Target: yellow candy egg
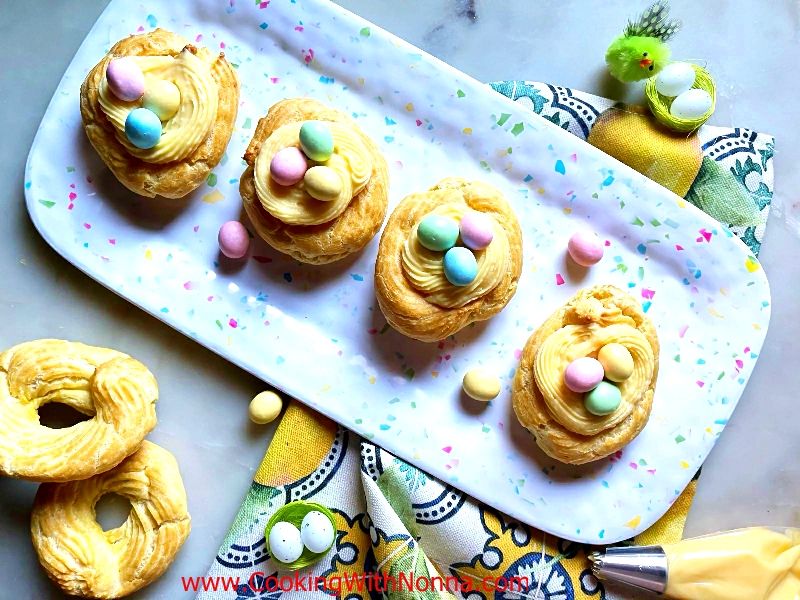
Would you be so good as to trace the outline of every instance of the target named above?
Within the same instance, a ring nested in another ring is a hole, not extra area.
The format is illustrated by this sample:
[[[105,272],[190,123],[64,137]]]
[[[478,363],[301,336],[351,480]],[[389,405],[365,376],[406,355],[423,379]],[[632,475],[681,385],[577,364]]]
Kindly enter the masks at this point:
[[[176,113],[179,107],[181,98],[179,89],[172,81],[166,80],[155,80],[147,82],[143,98],[143,106],[152,111],[158,116],[161,121],[165,121],[173,117]]]
[[[335,200],[341,192],[342,188],[342,183],[338,173],[329,167],[320,165],[312,167],[305,172],[304,179],[305,188],[309,195],[318,200],[327,202]]]
[[[464,391],[469,397],[479,401],[486,402],[491,400],[498,396],[501,390],[501,383],[498,377],[492,372],[482,368],[472,368],[465,375],[462,382],[462,387]]]
[[[598,352],[597,359],[603,367],[606,379],[615,382],[621,382],[630,377],[633,372],[634,364],[632,356],[628,349],[624,345],[617,343],[610,343],[602,347]]]
[[[282,400],[275,392],[269,391],[265,391],[256,395],[251,401],[249,407],[249,416],[252,421],[257,424],[266,424],[275,420],[281,412],[282,406]]]

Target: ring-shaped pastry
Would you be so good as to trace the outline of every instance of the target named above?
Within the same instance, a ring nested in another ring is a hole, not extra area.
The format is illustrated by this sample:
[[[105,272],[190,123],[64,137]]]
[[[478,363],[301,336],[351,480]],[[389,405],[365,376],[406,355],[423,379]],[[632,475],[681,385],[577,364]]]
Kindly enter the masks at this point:
[[[390,325],[408,337],[427,342],[442,340],[474,322],[487,320],[502,310],[515,294],[522,267],[522,234],[516,215],[499,190],[485,183],[452,177],[441,181],[427,191],[410,195],[403,199],[393,211],[381,236],[375,272],[375,289],[379,306]],[[423,218],[430,214],[440,214],[457,219],[468,209],[480,212],[491,218],[495,228],[494,238],[489,247],[476,253],[479,273],[471,285],[456,287],[449,283],[443,274],[442,254],[422,249],[416,238],[416,228]],[[480,267],[484,259],[492,256],[493,263],[484,277]]]
[[[650,416],[658,371],[659,344],[655,328],[635,298],[612,285],[600,285],[580,291],[545,321],[530,337],[524,347],[512,388],[512,404],[519,421],[534,437],[538,445],[546,454],[565,463],[582,464],[608,456],[625,446],[641,432]],[[626,381],[617,384],[621,393],[621,404],[613,413],[600,416],[590,413],[584,405],[583,396],[568,389],[564,381],[564,371],[571,361],[584,356],[596,357],[598,350],[608,343],[620,343],[630,351],[634,365],[633,373]]]
[[[137,451],[112,470],[82,481],[42,484],[37,492],[31,517],[31,533],[34,547],[47,574],[66,594],[89,598],[120,598],[146,586],[160,576],[170,565],[189,534],[190,524],[186,496],[177,463],[170,452],[145,440]],[[100,497],[112,492],[131,501],[131,510],[126,521],[116,528],[104,532],[96,520],[95,507]]]
[[[155,404],[158,397],[158,388],[154,377],[142,363],[118,351],[59,340],[37,340],[14,346],[0,355],[0,474],[36,481],[69,481],[87,478],[112,468],[137,449],[145,436],[156,424]],[[67,428],[53,429],[41,425],[37,411],[43,405],[50,402],[63,403],[92,418]]]

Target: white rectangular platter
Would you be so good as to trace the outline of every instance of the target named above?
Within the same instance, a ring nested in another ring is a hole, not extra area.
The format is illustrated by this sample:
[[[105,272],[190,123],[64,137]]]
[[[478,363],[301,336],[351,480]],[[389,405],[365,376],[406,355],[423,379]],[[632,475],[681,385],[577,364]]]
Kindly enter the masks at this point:
[[[590,543],[607,543],[630,537],[656,521],[683,490],[724,429],[756,361],[769,321],[769,288],[762,269],[743,244],[700,211],[644,177],[454,69],[333,4],[313,0],[112,1],[81,46],[52,99],[29,155],[25,183],[28,210],[41,235],[66,259],[115,292],[224,357],[430,473],[521,520],[563,537]],[[451,175],[488,181],[502,190],[515,208],[524,231],[524,266],[518,292],[506,309],[488,323],[470,327],[439,345],[409,341],[388,327],[375,301],[372,283],[377,238],[355,259],[324,267],[303,266],[256,241],[246,262],[235,263],[219,258],[216,237],[220,223],[241,217],[238,180],[244,168],[241,158],[259,118],[277,100],[306,94],[348,113],[379,144],[390,166],[390,205]],[[206,184],[184,202],[141,199],[124,190],[97,157],[81,130],[78,90],[84,76],[118,38],[157,26],[176,31],[191,41],[222,51],[236,67],[243,87],[238,119],[227,153]],[[598,283],[613,283],[638,297],[657,327],[662,347],[658,385],[651,419],[642,434],[618,455],[581,468],[566,467],[544,456],[517,422],[510,405],[510,387],[520,351],[531,332],[579,288]],[[608,241],[604,261],[583,274],[565,262],[566,239],[580,225],[588,225]],[[462,396],[459,383],[466,369],[480,363],[501,375],[504,390],[494,402],[480,406]]]

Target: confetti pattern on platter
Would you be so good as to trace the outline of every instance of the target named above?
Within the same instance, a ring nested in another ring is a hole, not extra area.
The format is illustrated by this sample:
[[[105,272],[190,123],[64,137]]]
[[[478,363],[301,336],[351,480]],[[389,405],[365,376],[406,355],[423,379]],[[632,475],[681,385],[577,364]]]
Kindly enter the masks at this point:
[[[679,495],[724,429],[756,361],[769,322],[769,288],[759,264],[725,228],[666,190],[474,80],[332,4],[290,0],[231,0],[133,4],[114,0],[79,49],[53,98],[30,153],[25,182],[27,205],[38,230],[59,253],[99,282],[216,352],[427,471],[519,519],[566,538],[598,544],[628,538],[652,524]],[[505,311],[488,323],[472,326],[438,345],[407,340],[389,328],[376,305],[372,284],[377,238],[356,258],[325,267],[302,266],[256,241],[246,262],[232,262],[219,256],[215,233],[222,222],[243,217],[238,190],[242,155],[260,117],[273,102],[300,94],[315,97],[347,112],[380,144],[390,166],[392,207],[405,195],[453,174],[484,180],[501,188],[515,207],[524,231],[524,267],[518,293]],[[140,199],[124,190],[98,159],[81,131],[77,92],[86,73],[118,38],[161,26],[212,49],[223,51],[239,72],[243,92],[236,127],[225,158],[200,189],[184,202]],[[615,457],[582,467],[566,467],[542,455],[516,420],[510,405],[510,387],[522,346],[532,331],[578,289],[595,283],[612,283],[636,295],[658,328],[662,348],[658,386],[652,417],[643,434]],[[565,259],[566,240],[581,225],[597,230],[606,242],[606,258],[588,272],[576,271]],[[478,363],[502,375],[503,393],[482,409],[460,396],[462,373]]]

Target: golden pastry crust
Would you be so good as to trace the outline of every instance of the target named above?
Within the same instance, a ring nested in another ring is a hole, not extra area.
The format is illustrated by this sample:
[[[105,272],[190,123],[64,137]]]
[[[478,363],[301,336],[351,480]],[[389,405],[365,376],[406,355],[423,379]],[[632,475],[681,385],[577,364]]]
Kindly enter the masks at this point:
[[[512,392],[512,405],[519,421],[534,437],[536,442],[545,453],[562,462],[573,464],[583,464],[603,458],[622,448],[637,436],[645,426],[650,416],[658,371],[659,344],[655,328],[652,323],[645,315],[636,299],[616,287],[609,285],[601,285],[582,290],[554,313],[530,336],[524,348],[514,380]],[[594,435],[581,435],[566,428],[554,419],[536,381],[534,365],[538,350],[549,336],[569,323],[575,323],[577,319],[586,324],[599,322],[598,315],[584,312],[577,316],[570,310],[587,299],[598,300],[603,308],[620,311],[626,317],[630,318],[652,349],[654,360],[652,376],[640,398],[635,403],[628,416],[615,425]]]
[[[289,255],[301,262],[313,264],[325,264],[337,261],[362,249],[379,231],[388,206],[388,172],[386,162],[375,143],[359,129],[351,119],[342,113],[310,98],[284,99],[271,107],[266,116],[260,119],[257,128],[244,156],[247,166],[240,180],[240,191],[244,208],[258,235],[276,250]],[[274,217],[263,208],[255,190],[254,175],[254,165],[262,145],[271,134],[283,125],[309,120],[317,120],[347,123],[357,131],[373,160],[373,168],[369,181],[362,191],[355,195],[344,212],[331,221],[318,225],[289,225]]]
[[[198,55],[210,56],[210,50],[200,47],[196,48],[181,36],[162,29],[157,29],[152,32],[130,36],[116,43],[105,57],[87,74],[80,91],[80,106],[84,129],[92,145],[118,180],[133,192],[148,197],[181,198],[200,186],[220,160],[231,137],[238,109],[239,85],[235,72],[222,53],[213,65],[212,76],[218,87],[218,105],[216,119],[206,137],[192,154],[183,160],[162,164],[151,164],[131,155],[117,139],[114,128],[100,106],[99,89],[107,64],[112,58],[124,56],[176,55],[188,45],[195,49]]]
[[[47,574],[66,594],[90,598],[120,598],[148,585],[164,573],[189,535],[190,525],[186,495],[177,463],[170,452],[145,440],[137,451],[112,470],[82,481],[42,484],[37,492],[31,516],[31,534],[34,547]],[[126,521],[119,527],[104,532],[96,520],[95,506],[100,497],[110,493],[115,493],[131,501],[131,511]]]
[[[515,294],[522,267],[522,234],[516,215],[499,190],[487,184],[453,177],[442,180],[428,191],[409,195],[394,209],[381,236],[375,272],[375,289],[379,306],[390,325],[406,336],[425,342],[442,340],[471,323],[488,319],[502,310]],[[506,271],[498,285],[484,295],[458,308],[444,308],[431,303],[412,286],[405,275],[402,263],[403,247],[416,224],[443,201],[444,196],[451,197],[454,190],[459,193],[453,201],[463,203],[464,207],[490,214],[506,234],[510,251]]]
[[[84,479],[112,468],[137,449],[146,435],[156,424],[155,404],[158,397],[158,388],[154,377],[144,365],[129,356],[113,350],[58,340],[37,340],[18,345],[0,354],[0,474],[35,481],[68,481]],[[63,403],[92,418],[67,428],[53,429],[40,425],[37,410],[48,402]]]

